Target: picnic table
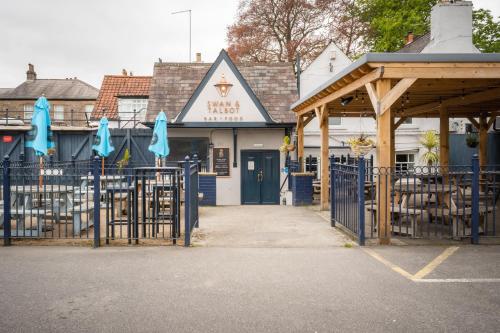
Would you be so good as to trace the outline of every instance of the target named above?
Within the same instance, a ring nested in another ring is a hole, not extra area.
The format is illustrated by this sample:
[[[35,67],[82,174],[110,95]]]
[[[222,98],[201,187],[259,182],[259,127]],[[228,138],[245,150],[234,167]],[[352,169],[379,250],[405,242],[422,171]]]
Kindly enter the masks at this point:
[[[106,189],[109,186],[115,186],[115,187],[119,185],[126,180],[126,176],[124,175],[104,175],[100,176],[100,184],[102,189]],[[84,175],[86,176],[81,176],[81,178],[84,182],[83,186],[85,186],[87,182],[89,183],[93,183],[94,181],[94,176],[92,175]]]

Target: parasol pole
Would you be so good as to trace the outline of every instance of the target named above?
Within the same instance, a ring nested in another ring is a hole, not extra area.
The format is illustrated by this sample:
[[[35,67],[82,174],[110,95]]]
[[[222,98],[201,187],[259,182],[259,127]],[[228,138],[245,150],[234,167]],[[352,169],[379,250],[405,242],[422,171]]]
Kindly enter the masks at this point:
[[[42,188],[43,184],[43,176],[42,171],[43,173],[43,158],[41,155],[39,158],[40,171],[39,180],[39,187]]]
[[[104,176],[104,167],[105,163],[104,161],[104,157],[101,157],[101,170],[102,168],[101,173],[101,175]]]

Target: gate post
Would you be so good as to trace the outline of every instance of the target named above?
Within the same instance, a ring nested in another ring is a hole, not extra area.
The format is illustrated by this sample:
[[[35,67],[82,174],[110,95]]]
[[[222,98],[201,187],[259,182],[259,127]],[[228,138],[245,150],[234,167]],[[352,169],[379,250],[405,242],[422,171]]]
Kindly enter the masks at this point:
[[[94,245],[93,243],[94,248],[98,248],[100,245],[100,158],[96,155],[93,162],[93,167],[94,189],[94,213],[93,211],[94,217]]]
[[[11,236],[10,213],[10,199],[11,195],[10,190],[10,164],[9,155],[5,155],[3,162],[3,200],[4,198],[3,209],[4,213],[3,216],[4,238],[4,246],[7,246],[11,245]]]
[[[190,197],[190,163],[189,156],[185,156],[184,173],[184,178],[185,200],[185,237],[184,246],[189,248],[190,244],[190,230],[191,232],[190,223],[190,204],[191,206]]]
[[[333,153],[330,158],[330,186],[331,212],[330,216],[331,222],[331,227],[335,227],[335,219],[334,221],[336,207],[335,206],[336,202],[335,201],[335,192],[334,188],[335,180],[335,168],[334,170],[335,159]]]
[[[471,244],[479,244],[479,177],[480,169],[478,155],[474,153],[472,160],[472,173],[473,171],[472,180],[472,206],[471,210],[472,215],[471,236]]]
[[[359,222],[358,226],[359,230],[358,231],[359,243],[360,247],[365,245],[365,210],[364,193],[365,171],[365,160],[363,156],[359,156],[358,163],[358,207],[359,211],[358,212]]]

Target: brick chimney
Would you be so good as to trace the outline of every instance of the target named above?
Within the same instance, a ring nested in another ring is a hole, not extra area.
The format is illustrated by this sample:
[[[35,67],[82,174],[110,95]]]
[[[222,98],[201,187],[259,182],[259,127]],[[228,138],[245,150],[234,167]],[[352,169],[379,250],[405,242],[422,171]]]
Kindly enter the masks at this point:
[[[199,53],[196,53],[196,63],[200,63],[202,62],[201,53],[197,52]]]
[[[126,69],[122,69],[122,75],[124,76],[128,76],[127,71]]]
[[[413,32],[408,32],[407,37],[406,35],[405,45],[412,43],[414,40],[414,36]]]
[[[34,81],[32,80],[36,80],[37,76],[37,75],[34,69],[34,65],[30,63],[28,65],[28,71],[26,73],[27,77],[26,75],[27,80]]]
[[[442,0],[433,7],[431,13],[431,31],[430,42],[421,53],[481,53],[472,43],[472,14],[473,6],[471,1],[453,0]]]

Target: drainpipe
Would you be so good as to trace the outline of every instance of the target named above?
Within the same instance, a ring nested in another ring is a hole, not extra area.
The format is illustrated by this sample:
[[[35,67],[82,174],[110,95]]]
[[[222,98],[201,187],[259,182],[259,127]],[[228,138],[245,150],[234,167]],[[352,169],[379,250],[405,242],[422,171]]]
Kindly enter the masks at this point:
[[[301,66],[301,62],[300,55],[297,51],[296,56],[296,74],[297,86],[297,90],[299,98],[300,100],[300,84]]]

